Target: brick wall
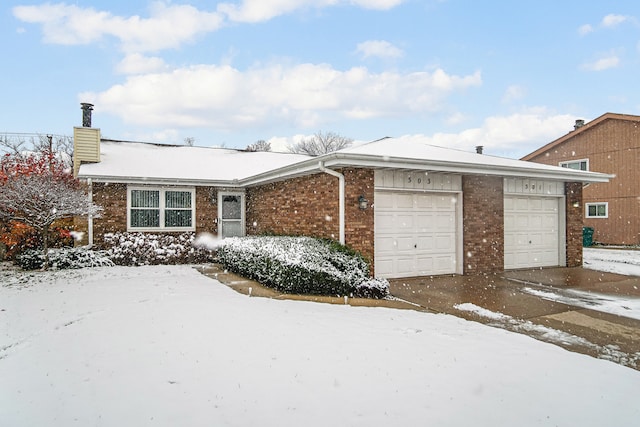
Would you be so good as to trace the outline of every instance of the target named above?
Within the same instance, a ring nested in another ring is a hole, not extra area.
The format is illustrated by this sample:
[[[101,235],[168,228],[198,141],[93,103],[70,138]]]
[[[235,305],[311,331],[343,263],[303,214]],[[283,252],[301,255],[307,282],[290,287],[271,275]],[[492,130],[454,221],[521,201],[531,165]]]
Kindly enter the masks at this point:
[[[217,219],[218,215],[217,196],[218,188],[212,187],[196,187],[196,220],[195,218],[196,233],[206,232],[215,235],[218,233]]]
[[[246,204],[246,233],[252,235],[268,234],[289,235],[304,235],[335,239],[339,239],[338,204],[338,178],[325,174],[316,174],[309,176],[301,177],[263,185],[247,189]]]
[[[345,241],[348,246],[360,252],[366,259],[370,261],[371,269],[373,275],[374,246],[375,242],[374,229],[374,171],[369,169],[346,169],[341,171],[345,177]],[[364,210],[360,209],[358,199],[360,195],[364,195],[369,202],[369,207]]]
[[[107,233],[120,232],[125,232],[127,227],[127,184],[103,183],[93,183],[93,201],[98,205],[103,207],[102,217],[94,219],[94,244],[99,247],[103,240],[103,235]]]
[[[463,270],[465,275],[483,274],[504,271],[504,189],[502,177],[477,176],[463,176]]]
[[[577,182],[565,183],[566,219],[566,263],[567,267],[577,267],[582,266],[582,242],[583,213],[582,206],[582,183]]]
[[[339,179],[323,172],[312,175],[254,187],[247,190],[246,223],[247,234],[265,234],[304,235],[339,240]],[[368,260],[373,261],[374,251],[374,214],[372,206],[374,199],[374,170],[358,169],[344,169],[337,171],[345,175],[345,243],[350,247],[362,253]],[[362,193],[369,201],[369,208],[365,210],[359,209],[358,198]]]

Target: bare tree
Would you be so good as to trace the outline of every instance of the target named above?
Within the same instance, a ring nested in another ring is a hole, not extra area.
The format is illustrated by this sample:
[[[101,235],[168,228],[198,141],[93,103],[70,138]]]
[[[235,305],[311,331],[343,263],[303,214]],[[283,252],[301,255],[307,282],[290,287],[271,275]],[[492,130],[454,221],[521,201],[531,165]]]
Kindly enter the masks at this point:
[[[48,245],[50,229],[55,221],[80,215],[98,215],[102,209],[94,203],[90,202],[83,189],[66,166],[49,151],[48,155],[39,154],[25,155],[4,155],[0,161],[0,220],[20,222],[36,230],[42,238],[45,263],[44,268],[48,268]]]
[[[6,133],[0,135],[0,152],[12,155],[23,155],[26,153],[55,153],[55,156],[68,167],[71,167],[73,156],[73,137],[66,135],[51,135],[20,133]]]
[[[271,150],[271,145],[270,143],[265,141],[266,140],[260,140],[248,145],[245,149],[245,151],[254,152],[270,152]]]
[[[288,147],[289,152],[301,154],[307,154],[312,156],[316,156],[336,151],[348,147],[352,144],[353,139],[341,136],[333,132],[325,132],[319,131],[313,136],[302,140]]]

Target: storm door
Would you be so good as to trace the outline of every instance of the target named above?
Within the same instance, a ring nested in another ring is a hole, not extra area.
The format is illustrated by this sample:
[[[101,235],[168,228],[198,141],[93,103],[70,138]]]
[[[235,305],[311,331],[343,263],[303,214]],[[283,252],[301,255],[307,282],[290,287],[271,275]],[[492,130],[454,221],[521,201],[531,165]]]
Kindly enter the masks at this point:
[[[222,238],[240,236],[244,235],[244,193],[219,193],[218,205],[219,225],[219,236]]]

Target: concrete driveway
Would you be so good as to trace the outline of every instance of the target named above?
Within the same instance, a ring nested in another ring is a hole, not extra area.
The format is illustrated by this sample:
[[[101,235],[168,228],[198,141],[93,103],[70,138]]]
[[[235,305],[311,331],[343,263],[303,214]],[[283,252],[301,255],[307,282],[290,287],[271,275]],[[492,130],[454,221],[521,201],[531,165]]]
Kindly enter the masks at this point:
[[[421,277],[405,279],[395,279],[391,281],[391,294],[395,297],[415,304],[422,309],[433,312],[450,314],[528,335],[563,347],[570,350],[613,361],[640,370],[640,318],[638,314],[640,303],[640,277],[619,275],[580,268],[546,268],[532,270],[510,271],[494,275],[472,277],[452,276]]]

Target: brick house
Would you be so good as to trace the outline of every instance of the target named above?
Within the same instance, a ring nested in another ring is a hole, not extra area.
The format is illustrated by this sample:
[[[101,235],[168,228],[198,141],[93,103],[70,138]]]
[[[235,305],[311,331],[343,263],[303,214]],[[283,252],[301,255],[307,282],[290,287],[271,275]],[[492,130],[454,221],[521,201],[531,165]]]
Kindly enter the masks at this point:
[[[590,183],[583,188],[583,205],[584,225],[594,228],[594,240],[601,243],[608,244],[640,245],[640,158],[640,116],[607,113],[585,124],[583,120],[577,120],[574,130],[522,158],[523,160],[584,170],[601,172],[615,176],[608,182]]]
[[[150,144],[101,139],[99,130],[89,125],[74,128],[75,153],[74,167],[78,177],[86,181],[90,197],[105,209],[101,218],[90,218],[86,226],[91,244],[101,245],[104,233],[120,231],[165,232],[208,232],[221,237],[267,233],[316,236],[335,239],[359,251],[370,260],[376,275],[389,278],[444,274],[482,274],[517,268],[581,265],[582,183],[607,182],[607,175],[430,146],[421,141],[404,138],[387,138],[318,157],[224,149]]]

